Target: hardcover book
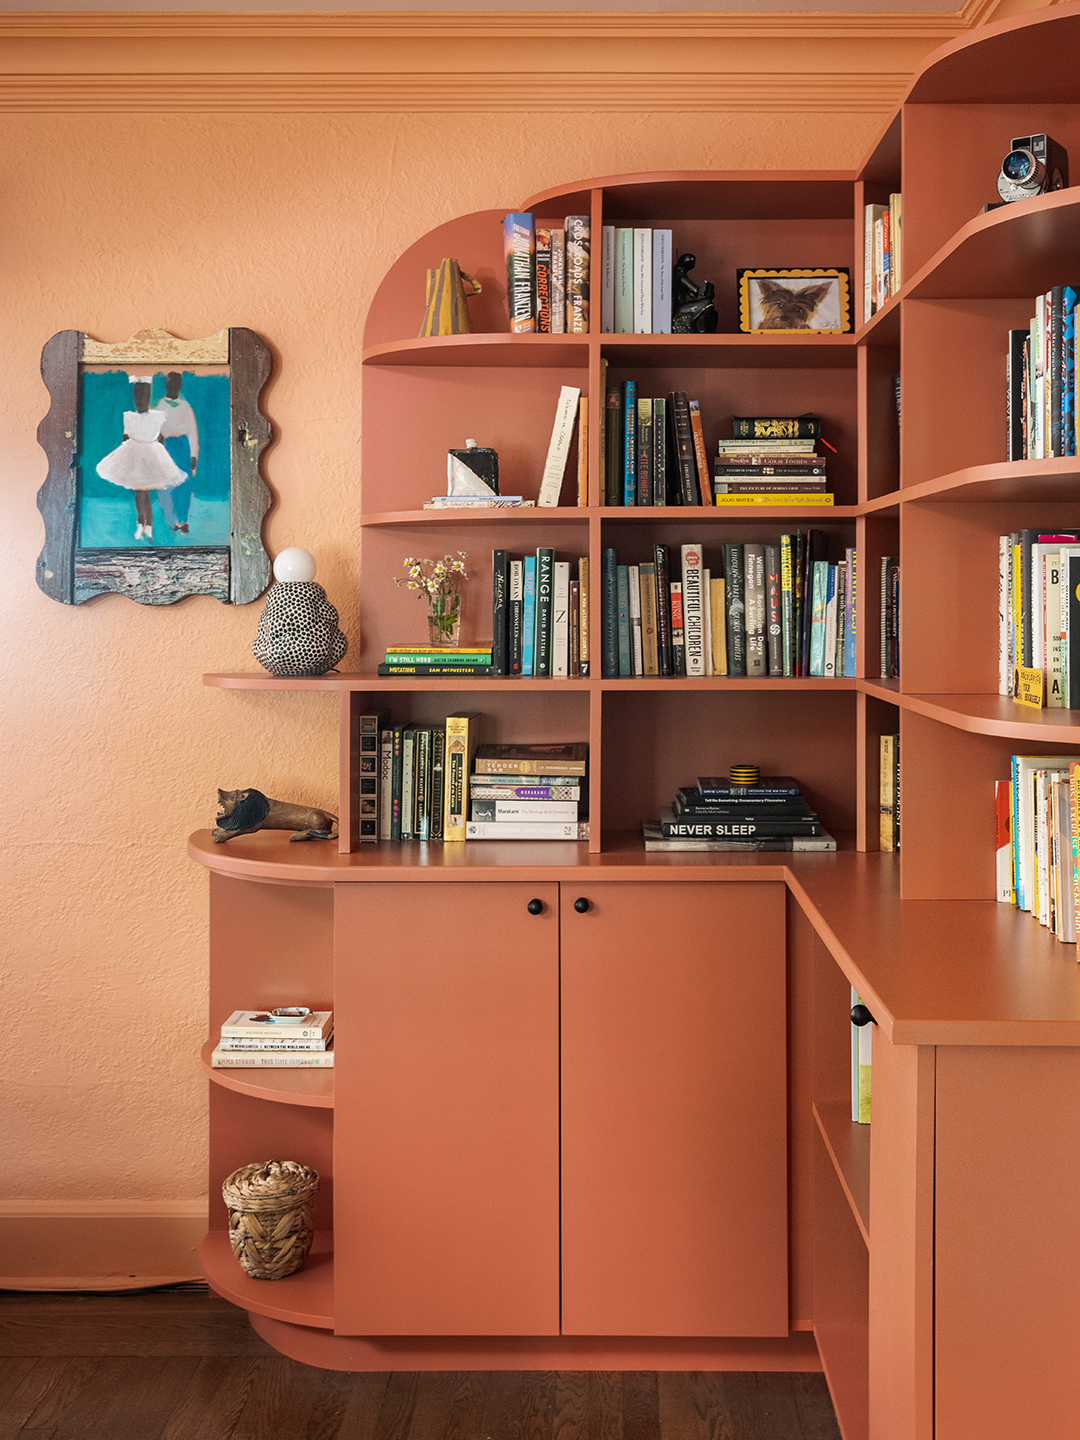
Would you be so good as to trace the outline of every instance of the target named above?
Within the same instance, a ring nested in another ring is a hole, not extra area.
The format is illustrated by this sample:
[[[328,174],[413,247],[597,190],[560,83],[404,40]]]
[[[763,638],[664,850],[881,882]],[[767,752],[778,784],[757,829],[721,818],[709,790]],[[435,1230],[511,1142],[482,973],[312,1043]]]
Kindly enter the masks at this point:
[[[685,653],[687,676],[704,676],[706,672],[704,648],[704,631],[702,577],[702,550],[700,544],[690,543],[681,546],[682,578],[683,639]]]
[[[746,676],[745,574],[743,545],[731,543],[723,545],[726,588],[727,632],[727,652],[728,674],[734,676]]]
[[[477,775],[517,774],[571,776],[583,776],[587,770],[588,745],[585,741],[558,744],[527,744],[523,745],[493,744],[479,746],[476,750],[475,771]]]
[[[540,547],[536,555],[537,574],[536,585],[536,617],[534,647],[534,674],[539,677],[549,677],[552,672],[552,634],[554,587],[554,550],[547,547]]]
[[[446,717],[445,728],[445,796],[443,837],[446,842],[464,841],[467,815],[469,773],[477,746],[480,718],[476,712],[460,712]]]
[[[590,219],[587,215],[566,216],[565,223],[566,267],[566,334],[589,334],[590,262]]]
[[[382,711],[359,716],[358,731],[359,754],[358,759],[358,838],[361,843],[377,843],[380,837],[381,765],[382,738],[387,722],[387,712]]]
[[[748,677],[760,678],[767,674],[766,628],[766,593],[764,559],[764,546],[757,543],[748,543],[743,547],[744,559],[744,606],[746,638],[746,659],[745,672]]]
[[[554,227],[551,231],[551,333],[566,333],[566,260],[565,229]]]
[[[498,676],[507,676],[509,671],[508,643],[509,639],[508,616],[508,577],[507,554],[504,549],[495,549],[492,553],[492,617],[493,633],[492,656],[492,672]]]
[[[503,220],[503,234],[507,281],[507,295],[509,314],[510,333],[532,333],[536,328],[533,306],[534,300],[535,230],[533,216],[526,212],[511,212]]]
[[[536,293],[535,306],[536,330],[540,333],[551,333],[551,228],[538,226],[535,230],[535,277]]]

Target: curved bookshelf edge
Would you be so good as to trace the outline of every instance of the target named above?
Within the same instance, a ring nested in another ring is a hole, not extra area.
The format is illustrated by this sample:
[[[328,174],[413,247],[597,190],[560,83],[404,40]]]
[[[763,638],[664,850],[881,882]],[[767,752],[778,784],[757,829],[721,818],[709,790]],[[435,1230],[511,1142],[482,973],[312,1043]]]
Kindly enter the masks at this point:
[[[362,356],[362,365],[467,368],[490,367],[583,367],[588,363],[589,335],[572,336],[537,334],[513,335],[509,331],[414,338],[385,342],[366,347]]]
[[[211,1230],[205,1238],[201,1250],[202,1266],[211,1290],[244,1310],[289,1323],[330,1330],[334,1329],[333,1232],[317,1231],[303,1267],[294,1274],[279,1280],[255,1280],[242,1270],[232,1253],[227,1230]]]
[[[935,501],[981,502],[988,501],[1028,501],[1047,502],[1073,500],[1080,475],[1080,457],[1069,456],[1038,460],[1001,461],[967,468],[899,489],[894,495],[901,504]]]
[[[870,1248],[870,1125],[853,1122],[847,1106],[840,1102],[814,1102],[813,1109],[818,1128],[866,1246]]]
[[[201,1057],[202,1068],[212,1083],[248,1096],[277,1103],[315,1108],[334,1108],[334,1068],[275,1068],[251,1070],[241,1068],[215,1069],[211,1064],[211,1055],[216,1043],[209,1039],[202,1048]]]
[[[903,694],[896,697],[901,707],[962,731],[1012,740],[1076,746],[1080,743],[1080,712],[1061,709],[1036,709],[1022,705],[1007,697],[994,694]]]
[[[369,513],[360,517],[361,528],[403,528],[468,523],[470,527],[477,524],[495,525],[541,523],[545,525],[550,524],[586,523],[590,516],[601,512],[595,507],[549,507],[532,506],[528,507],[494,507],[490,508],[454,507]]]

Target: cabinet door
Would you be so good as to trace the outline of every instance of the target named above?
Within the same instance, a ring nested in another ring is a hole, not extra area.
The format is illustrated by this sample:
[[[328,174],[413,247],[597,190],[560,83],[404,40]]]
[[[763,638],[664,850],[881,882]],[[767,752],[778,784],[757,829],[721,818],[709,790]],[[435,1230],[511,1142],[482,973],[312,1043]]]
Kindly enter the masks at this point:
[[[553,884],[424,883],[340,885],[336,892],[335,1064],[335,1309],[337,1333],[365,1335],[541,1335],[558,1333],[558,886]],[[537,915],[527,908],[536,899],[543,907]]]
[[[566,1334],[720,1336],[788,1334],[784,889],[777,883],[674,883],[562,885],[563,1121],[563,1329]]]

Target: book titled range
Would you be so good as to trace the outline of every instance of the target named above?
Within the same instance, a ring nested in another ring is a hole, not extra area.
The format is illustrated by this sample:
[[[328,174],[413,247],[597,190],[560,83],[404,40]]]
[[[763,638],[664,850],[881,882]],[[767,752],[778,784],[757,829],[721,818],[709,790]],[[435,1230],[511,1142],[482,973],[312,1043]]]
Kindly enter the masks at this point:
[[[616,550],[604,550],[601,583],[601,656],[603,677],[661,676],[719,676],[836,678],[855,674],[857,624],[856,587],[857,551],[850,547],[834,562],[828,558],[829,538],[813,529],[780,536],[777,544],[730,543],[719,546],[710,561],[700,544],[654,545],[650,557],[636,564],[620,564]]]
[[[555,549],[541,546],[535,554],[516,559],[500,548],[492,552],[492,617],[493,635],[490,675],[502,677],[579,678],[589,674],[590,584],[589,560],[586,556],[572,562],[558,559]]]

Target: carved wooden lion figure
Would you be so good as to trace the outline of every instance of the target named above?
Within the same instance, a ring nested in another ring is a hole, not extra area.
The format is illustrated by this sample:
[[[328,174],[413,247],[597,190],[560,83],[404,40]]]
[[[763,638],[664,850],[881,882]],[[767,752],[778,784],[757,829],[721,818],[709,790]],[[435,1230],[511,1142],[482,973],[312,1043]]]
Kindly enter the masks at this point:
[[[219,807],[216,825],[212,832],[212,839],[219,844],[235,836],[252,833],[261,829],[280,829],[298,832],[290,836],[291,841],[335,838],[338,833],[337,817],[323,810],[270,799],[257,790],[250,789],[231,791],[218,790]]]

